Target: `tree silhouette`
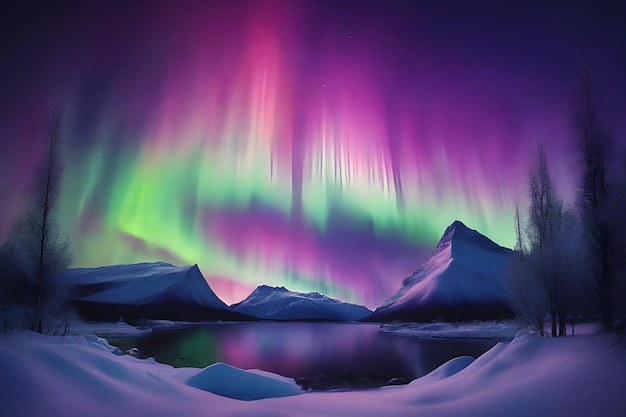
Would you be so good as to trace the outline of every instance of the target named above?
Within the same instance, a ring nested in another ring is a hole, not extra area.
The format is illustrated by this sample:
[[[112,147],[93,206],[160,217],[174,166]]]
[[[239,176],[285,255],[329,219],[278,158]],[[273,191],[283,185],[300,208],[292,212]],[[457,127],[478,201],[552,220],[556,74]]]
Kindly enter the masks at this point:
[[[22,298],[28,328],[39,333],[48,333],[55,330],[56,320],[67,316],[69,310],[66,296],[58,273],[72,264],[72,257],[69,240],[61,238],[56,218],[56,209],[59,198],[62,178],[61,143],[61,131],[62,113],[58,110],[53,114],[48,132],[48,141],[46,153],[40,164],[35,188],[28,202],[25,218],[20,226],[18,235],[19,247],[23,249],[28,262],[28,269],[24,275],[26,291]]]
[[[529,203],[527,219],[523,223],[516,209],[515,226],[517,240],[514,257],[507,273],[506,284],[512,307],[520,321],[544,334],[544,320],[547,315],[550,319],[550,335],[554,337],[565,335],[567,314],[574,294],[577,259],[580,253],[577,236],[577,224],[575,215],[569,210],[564,210],[562,200],[558,195],[550,177],[547,159],[543,144],[540,144],[535,161],[528,173],[527,192]]]
[[[581,82],[579,88],[580,106],[576,114],[575,121],[576,142],[582,174],[578,184],[578,209],[582,222],[589,265],[596,282],[595,295],[600,304],[603,329],[607,331],[613,331],[613,316],[615,312],[614,290],[617,285],[613,254],[616,250],[609,221],[611,194],[616,188],[611,189],[610,178],[610,167],[613,150],[613,136],[600,123],[593,95],[593,88],[583,62]]]

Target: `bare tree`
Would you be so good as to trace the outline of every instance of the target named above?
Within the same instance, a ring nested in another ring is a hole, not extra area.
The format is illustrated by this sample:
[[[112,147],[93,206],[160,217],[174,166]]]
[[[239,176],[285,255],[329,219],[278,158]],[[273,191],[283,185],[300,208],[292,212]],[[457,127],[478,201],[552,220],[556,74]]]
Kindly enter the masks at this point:
[[[542,283],[536,279],[538,266],[531,254],[525,238],[525,226],[520,218],[519,207],[516,207],[515,219],[516,243],[513,257],[506,274],[505,285],[510,304],[520,324],[529,327],[543,335],[545,334],[544,321],[547,313],[545,296]]]
[[[585,260],[581,255],[584,251],[580,223],[573,209],[564,209],[561,214],[561,221],[560,226],[555,232],[555,239],[557,243],[551,255],[551,265],[557,286],[554,292],[556,312],[558,316],[558,336],[566,335],[566,320],[571,317],[572,332],[576,316],[584,312],[590,282]]]
[[[22,299],[28,328],[39,333],[46,333],[54,331],[55,321],[67,316],[68,308],[63,286],[59,278],[59,272],[71,266],[72,258],[69,240],[61,238],[56,218],[56,210],[59,197],[62,177],[61,144],[61,127],[62,115],[60,111],[54,112],[48,132],[48,140],[46,154],[40,164],[34,191],[28,202],[27,210],[18,233],[19,247],[23,249],[28,262],[28,269],[25,274],[27,293]]]
[[[613,139],[611,134],[603,128],[598,118],[597,110],[594,102],[593,89],[583,63],[581,81],[579,86],[580,100],[580,106],[576,114],[575,123],[576,143],[579,155],[582,174],[578,186],[578,209],[582,222],[587,251],[589,265],[596,282],[596,289],[595,294],[600,303],[603,330],[608,331],[613,331],[613,315],[615,311],[615,301],[613,295],[616,277],[612,254],[616,251],[612,246],[611,232],[608,220],[609,204],[611,188],[609,182],[609,170],[610,160],[613,148]]]
[[[528,175],[528,196],[530,203],[527,226],[531,253],[537,260],[536,278],[541,284],[547,299],[551,325],[551,335],[555,336],[557,332],[557,319],[558,315],[561,283],[559,271],[554,266],[554,262],[557,256],[559,242],[557,241],[558,233],[562,224],[562,200],[558,197],[550,176],[544,147],[542,143],[538,147],[536,163],[531,169]]]
[[[607,227],[610,232],[608,236],[609,240],[608,245],[609,250],[610,280],[610,294],[612,298],[613,313],[617,314],[620,319],[618,326],[615,330],[626,330],[626,220],[626,162],[625,160],[617,172],[615,179],[612,183],[607,203],[606,217],[607,221]]]
[[[537,158],[528,173],[527,194],[529,201],[527,220],[523,223],[516,209],[515,227],[517,239],[514,258],[507,273],[506,283],[512,307],[523,324],[528,325],[544,334],[544,321],[547,314],[550,319],[550,336],[566,335],[566,321],[570,295],[571,278],[569,267],[574,255],[575,246],[566,243],[575,228],[575,218],[571,212],[563,210],[563,201],[558,195],[550,177],[547,159],[542,142],[537,149]]]

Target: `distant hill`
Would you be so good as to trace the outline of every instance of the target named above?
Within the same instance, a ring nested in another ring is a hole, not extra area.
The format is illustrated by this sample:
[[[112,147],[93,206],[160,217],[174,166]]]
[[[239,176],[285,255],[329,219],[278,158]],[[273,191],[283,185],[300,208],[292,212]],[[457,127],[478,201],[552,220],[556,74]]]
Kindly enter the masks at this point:
[[[343,302],[315,292],[307,293],[302,293],[290,291],[283,287],[272,287],[263,285],[258,287],[244,300],[231,306],[236,311],[264,319],[275,320],[308,320],[331,321],[355,321],[371,314],[371,310],[363,306]]]

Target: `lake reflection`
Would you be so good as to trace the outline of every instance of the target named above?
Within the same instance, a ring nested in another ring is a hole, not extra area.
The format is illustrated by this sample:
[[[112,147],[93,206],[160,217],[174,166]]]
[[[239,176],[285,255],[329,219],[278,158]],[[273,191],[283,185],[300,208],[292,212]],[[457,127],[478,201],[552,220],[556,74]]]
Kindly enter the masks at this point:
[[[167,331],[156,331],[151,335],[139,338],[112,340],[113,344],[124,350],[137,346],[143,356],[150,356],[161,362],[177,367],[204,367],[219,361],[244,369],[257,368],[295,378],[309,377],[324,375],[336,378],[367,378],[387,381],[393,378],[403,378],[409,381],[424,375],[454,357],[465,355],[477,357],[493,346],[497,341],[420,340],[382,334],[377,324],[278,322],[258,322],[254,323],[215,323]]]

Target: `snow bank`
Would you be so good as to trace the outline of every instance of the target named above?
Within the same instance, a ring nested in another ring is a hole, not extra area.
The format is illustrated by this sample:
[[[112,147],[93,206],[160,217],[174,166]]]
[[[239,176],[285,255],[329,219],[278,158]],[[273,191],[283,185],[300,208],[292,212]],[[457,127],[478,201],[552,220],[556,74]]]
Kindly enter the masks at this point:
[[[94,334],[103,337],[137,337],[152,333],[152,328],[145,326],[132,326],[123,321],[114,322],[97,322],[78,320],[73,320],[69,329],[69,333],[73,335]]]
[[[429,374],[407,385],[370,390],[345,392],[312,392],[286,397],[244,401],[224,397],[189,386],[184,382],[194,378],[205,379],[201,370],[189,368],[176,369],[153,361],[115,355],[106,341],[95,337],[59,337],[43,336],[27,332],[12,332],[0,339],[0,416],[46,417],[111,416],[121,417],[200,416],[214,415],[224,417],[259,416],[372,416],[422,416],[436,417],[459,415],[470,417],[582,416],[622,417],[626,408],[624,389],[626,382],[626,348],[615,345],[615,337],[594,334],[552,339],[521,333],[510,343],[502,342],[473,362],[468,358],[456,358]],[[242,380],[228,371],[213,377],[223,380]],[[277,377],[274,381],[286,381]]]
[[[486,339],[511,340],[519,329],[518,325],[510,321],[502,322],[484,322],[462,323],[400,323],[386,324],[381,327],[380,332],[388,334],[414,338],[431,339],[443,338],[450,339]]]
[[[190,378],[186,382],[187,385],[220,395],[226,397],[243,400],[256,400],[265,398],[282,397],[301,394],[302,392],[293,379],[289,381],[284,377],[266,372],[262,374],[243,370],[223,363],[218,362],[205,368],[200,372]]]

